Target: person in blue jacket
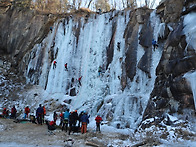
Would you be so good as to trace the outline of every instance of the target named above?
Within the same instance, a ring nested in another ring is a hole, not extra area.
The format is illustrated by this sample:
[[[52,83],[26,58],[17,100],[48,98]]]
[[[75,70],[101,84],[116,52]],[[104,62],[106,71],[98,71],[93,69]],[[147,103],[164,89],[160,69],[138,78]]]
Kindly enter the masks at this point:
[[[83,111],[84,114],[81,116],[82,127],[81,128],[81,133],[83,134],[87,132],[87,125],[89,122],[89,117],[86,112],[87,111]]]
[[[37,107],[36,113],[38,124],[41,124],[42,126],[42,120],[44,112],[43,108],[41,104],[40,103],[38,109]]]
[[[152,43],[152,44],[154,48],[153,47],[154,51],[156,47],[157,49],[158,45],[157,43],[153,38]]]
[[[69,119],[70,113],[69,114],[69,109],[67,109],[64,113],[64,119],[62,129],[63,132],[65,126],[65,130],[67,133]]]

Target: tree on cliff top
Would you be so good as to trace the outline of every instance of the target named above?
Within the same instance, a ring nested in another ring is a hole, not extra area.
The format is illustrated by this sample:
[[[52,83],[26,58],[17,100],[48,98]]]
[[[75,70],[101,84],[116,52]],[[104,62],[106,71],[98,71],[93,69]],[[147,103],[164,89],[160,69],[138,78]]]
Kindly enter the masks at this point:
[[[32,5],[33,5],[35,9],[42,11],[54,13],[61,13],[65,12],[68,8],[69,2],[68,4],[68,0],[35,0],[37,1],[32,1]]]
[[[109,0],[96,0],[96,4],[95,5],[97,11],[99,8],[103,11],[106,12],[106,11],[110,11],[110,5],[108,1]]]

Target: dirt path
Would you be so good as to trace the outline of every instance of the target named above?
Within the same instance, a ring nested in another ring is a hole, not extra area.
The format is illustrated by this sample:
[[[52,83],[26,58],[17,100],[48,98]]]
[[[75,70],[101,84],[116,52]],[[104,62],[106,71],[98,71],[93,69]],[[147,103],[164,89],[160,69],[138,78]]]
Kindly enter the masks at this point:
[[[109,140],[113,140],[122,137],[118,135],[120,134],[112,134],[114,135],[96,133],[89,130],[90,131],[86,134],[76,133],[69,135],[65,132],[63,132],[59,129],[55,130],[55,135],[49,135],[46,125],[39,125],[28,122],[26,123],[16,123],[11,119],[0,119],[0,142],[12,142],[22,144],[26,144],[36,146],[66,146],[71,145],[74,147],[86,147],[86,141],[89,141],[95,143],[101,147],[107,146],[109,142]],[[68,139],[72,139],[74,141],[67,141]]]

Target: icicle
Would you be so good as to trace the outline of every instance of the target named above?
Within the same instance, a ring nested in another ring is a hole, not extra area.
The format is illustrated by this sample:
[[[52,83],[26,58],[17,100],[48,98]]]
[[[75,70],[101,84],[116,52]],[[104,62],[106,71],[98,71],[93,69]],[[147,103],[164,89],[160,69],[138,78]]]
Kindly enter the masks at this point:
[[[191,45],[192,46],[195,51],[196,51],[196,44],[195,39],[196,41],[196,34],[195,36],[196,32],[196,27],[195,23],[196,17],[196,13],[194,12],[192,12],[188,14],[184,17],[184,23],[183,21],[184,27],[184,29],[183,30],[186,36],[187,47],[189,45]]]
[[[159,30],[158,33],[159,35],[158,36],[162,38],[163,38],[165,34],[164,35],[165,31],[165,23],[161,23],[159,26]]]
[[[192,34],[185,48],[184,52],[184,56],[188,55],[187,54],[187,50],[190,43],[192,39],[192,35],[193,36]],[[189,33],[188,34],[189,36]]]
[[[193,95],[195,110],[196,110],[196,71],[195,71],[191,73],[187,73],[183,76],[190,82],[191,86]]]

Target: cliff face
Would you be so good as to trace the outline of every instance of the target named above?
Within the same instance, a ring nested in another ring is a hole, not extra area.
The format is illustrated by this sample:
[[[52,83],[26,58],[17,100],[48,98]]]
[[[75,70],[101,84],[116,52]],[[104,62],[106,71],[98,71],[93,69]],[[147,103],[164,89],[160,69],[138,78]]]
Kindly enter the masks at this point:
[[[0,25],[0,50],[1,54],[5,54],[11,57],[11,58],[13,62],[12,64],[17,66],[17,65],[21,60],[27,51],[31,49],[36,43],[40,43],[46,36],[49,31],[49,27],[52,25],[55,20],[55,17],[51,15],[47,14],[41,14],[27,8],[17,7],[16,7],[10,3],[1,2]]]
[[[190,25],[186,22],[186,15],[194,12],[193,2],[186,1],[186,2],[171,0],[173,1],[165,1],[157,8],[156,12],[145,8],[140,8],[135,10],[121,11],[112,11],[101,15],[82,10],[63,16],[48,14],[41,14],[33,10],[17,8],[6,4],[1,6],[0,23],[0,52],[6,56],[12,58],[12,66],[18,67],[19,72],[25,76],[27,83],[41,86],[46,91],[51,94],[60,93],[69,96],[75,96],[79,99],[73,99],[72,107],[80,109],[87,109],[94,114],[100,111],[104,116],[106,120],[117,122],[126,122],[123,127],[128,127],[138,125],[142,119],[163,115],[165,113],[183,113],[184,108],[189,108],[194,111],[194,98],[191,85],[185,77],[185,74],[196,69],[196,60],[195,47],[192,41],[195,36],[194,31],[190,38],[187,34],[186,26]],[[76,79],[82,75],[84,80],[80,88],[72,78]],[[97,72],[98,66],[102,66],[103,74],[102,78],[97,77]],[[151,43],[153,39],[157,40],[159,47],[154,51]],[[63,67],[67,61],[70,70],[66,73]],[[54,60],[57,60],[57,68],[55,69],[52,64]],[[49,27],[53,25],[53,29],[50,33]]]
[[[193,39],[195,35],[195,31],[193,29],[188,36],[186,32],[187,27],[193,25],[191,21],[187,25],[186,18],[188,16],[182,14],[192,13],[195,17],[195,11],[194,13],[195,7],[193,1],[188,1],[184,2],[180,1],[176,4],[176,1],[166,1],[158,7],[157,12],[161,17],[162,22],[166,27],[165,31],[163,36],[159,38],[159,42],[165,42],[163,48],[163,53],[160,61],[156,71],[157,79],[156,77],[155,87],[151,95],[151,98],[149,102],[145,113],[146,117],[158,116],[162,115],[166,112],[173,113],[177,112],[181,114],[183,113],[185,108],[190,108],[195,111],[194,102],[194,97],[192,89],[190,84],[187,80],[185,76],[186,72],[194,72],[196,68],[196,56],[194,43]]]

